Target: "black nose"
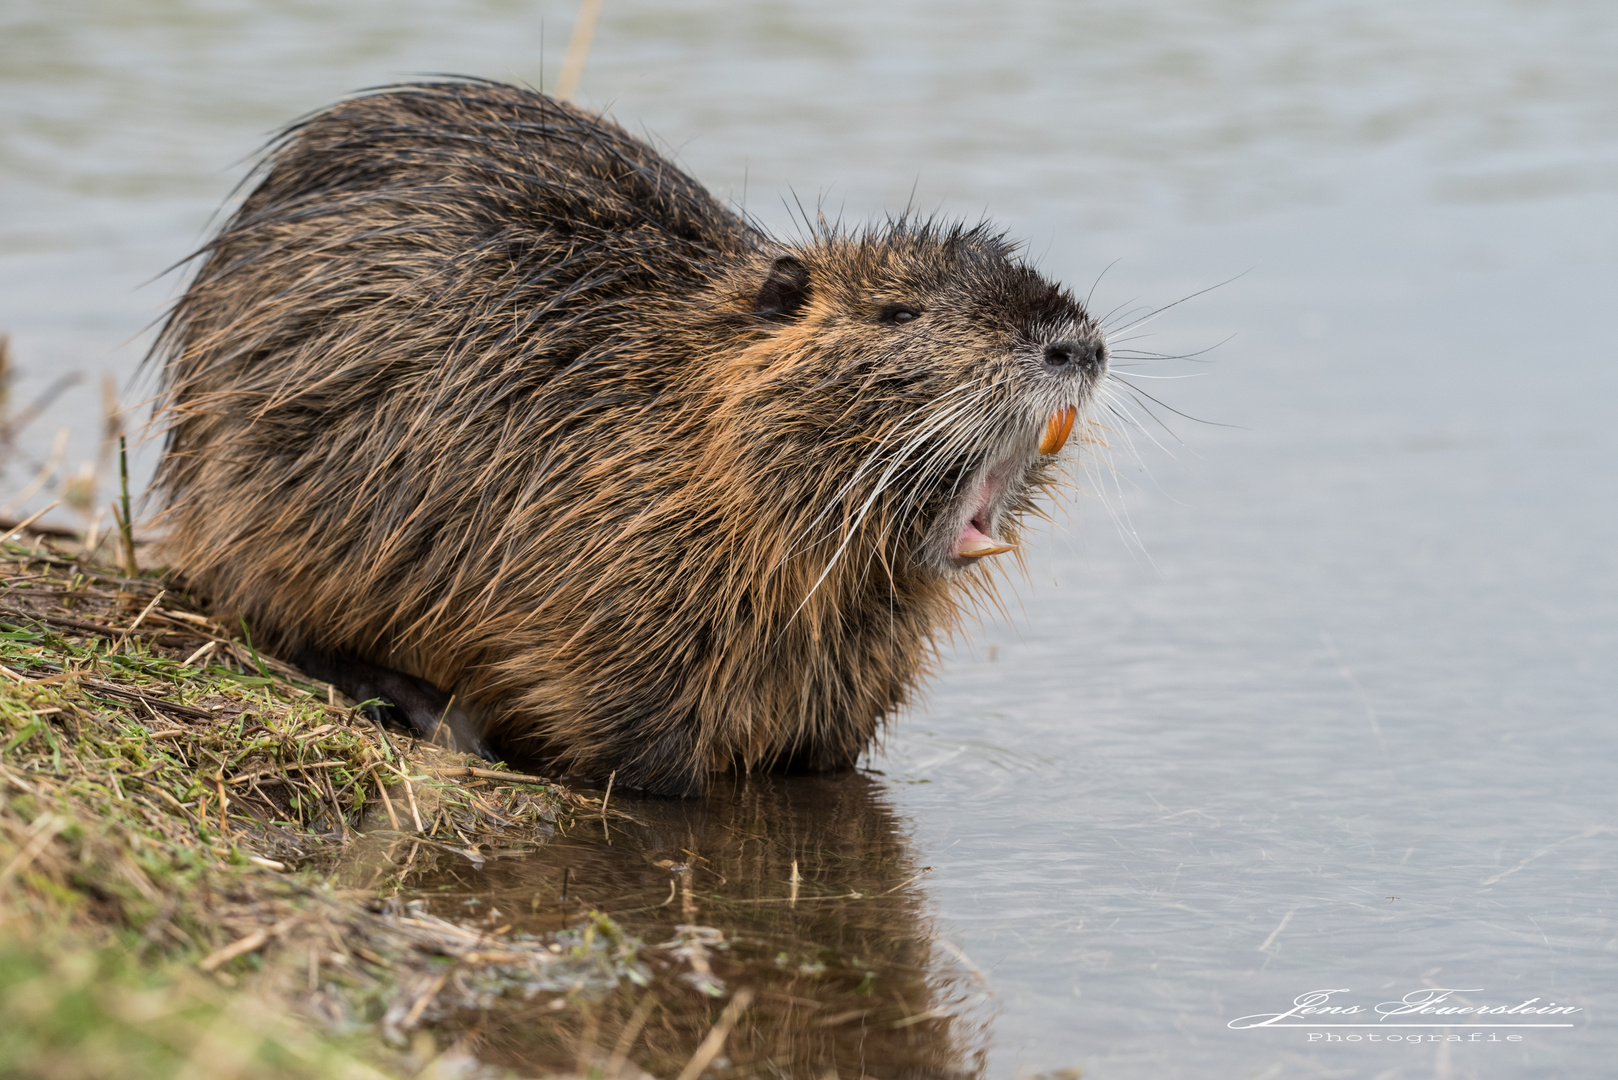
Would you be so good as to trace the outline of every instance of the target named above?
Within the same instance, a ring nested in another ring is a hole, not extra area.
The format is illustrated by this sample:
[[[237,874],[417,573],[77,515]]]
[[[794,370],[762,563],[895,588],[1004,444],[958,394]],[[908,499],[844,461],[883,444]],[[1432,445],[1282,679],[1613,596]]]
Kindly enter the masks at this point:
[[[1042,362],[1049,368],[1056,370],[1074,369],[1090,373],[1097,371],[1101,367],[1103,358],[1103,347],[1099,342],[1064,340],[1045,345]]]

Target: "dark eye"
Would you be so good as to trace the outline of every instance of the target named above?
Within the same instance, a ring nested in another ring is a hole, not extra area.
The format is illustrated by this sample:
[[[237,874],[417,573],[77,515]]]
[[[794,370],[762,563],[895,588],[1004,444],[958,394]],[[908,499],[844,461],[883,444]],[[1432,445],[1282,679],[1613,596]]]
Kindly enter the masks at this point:
[[[880,318],[881,322],[890,325],[897,325],[907,323],[919,317],[919,312],[914,308],[900,305],[890,307],[884,310]]]

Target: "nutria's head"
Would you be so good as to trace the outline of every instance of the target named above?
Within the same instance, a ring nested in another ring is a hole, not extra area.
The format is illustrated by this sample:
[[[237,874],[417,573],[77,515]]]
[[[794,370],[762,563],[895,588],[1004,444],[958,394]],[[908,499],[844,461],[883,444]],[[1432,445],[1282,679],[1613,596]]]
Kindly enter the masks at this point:
[[[798,484],[770,484],[770,496],[790,503],[794,552],[818,549],[835,562],[851,553],[880,559],[888,569],[944,580],[1016,545],[1018,520],[1052,476],[1052,466],[1077,418],[1084,417],[1108,368],[1106,343],[1098,326],[1067,290],[1040,277],[1002,236],[986,230],[901,221],[857,234],[825,232],[812,242],[768,253],[770,260],[755,266],[750,316],[761,325],[762,338],[747,351],[746,424],[761,470]]]

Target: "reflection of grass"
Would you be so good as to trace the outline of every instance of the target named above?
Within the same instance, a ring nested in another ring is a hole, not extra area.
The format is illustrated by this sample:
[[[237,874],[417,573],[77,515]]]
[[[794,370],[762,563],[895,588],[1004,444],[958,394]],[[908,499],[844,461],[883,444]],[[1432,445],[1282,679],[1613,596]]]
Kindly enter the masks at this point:
[[[152,577],[129,578],[56,548],[0,543],[0,1017],[0,1076],[361,1076],[413,1074],[438,1052],[434,1031],[503,988],[553,996],[559,1021],[580,989],[596,992],[639,970],[635,944],[605,921],[586,933],[541,938],[505,932],[492,915],[479,926],[450,922],[398,901],[399,886],[426,871],[470,867],[525,850],[580,809],[603,813],[599,803],[376,728],[329,690],[247,645]]]

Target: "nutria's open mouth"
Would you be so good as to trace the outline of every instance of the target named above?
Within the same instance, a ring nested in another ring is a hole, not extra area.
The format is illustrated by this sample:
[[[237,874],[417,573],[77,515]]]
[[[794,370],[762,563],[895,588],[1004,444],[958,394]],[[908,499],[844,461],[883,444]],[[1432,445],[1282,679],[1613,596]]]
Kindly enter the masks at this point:
[[[947,555],[947,564],[956,569],[965,569],[978,559],[1011,551],[1013,547],[998,536],[996,528],[1001,522],[1004,508],[1019,492],[1032,460],[1025,452],[995,462],[973,477],[950,517],[962,522],[956,527]]]
[[[1015,547],[999,537],[997,530],[1006,507],[1017,500],[1030,470],[1039,456],[1049,456],[1060,452],[1072,430],[1077,414],[1076,407],[1068,406],[1050,416],[1035,454],[1026,445],[1013,448],[975,473],[946,521],[960,522],[954,527],[945,562],[954,569],[964,569],[979,559],[1012,551]]]

